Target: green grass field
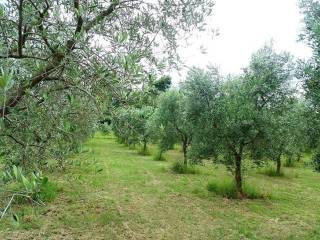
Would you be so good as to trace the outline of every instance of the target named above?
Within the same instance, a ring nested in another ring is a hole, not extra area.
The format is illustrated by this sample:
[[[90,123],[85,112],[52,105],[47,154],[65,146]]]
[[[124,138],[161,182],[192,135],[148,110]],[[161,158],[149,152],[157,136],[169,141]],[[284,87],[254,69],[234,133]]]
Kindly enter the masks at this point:
[[[154,161],[152,156],[140,156],[137,152],[117,143],[113,137],[98,134],[85,145],[83,153],[70,158],[70,163],[64,173],[55,171],[48,175],[62,188],[55,200],[40,208],[32,208],[28,206],[15,206],[15,210],[20,219],[20,224],[15,223],[8,216],[0,226],[0,239],[180,239],[306,239],[320,239],[320,174],[301,167],[284,169],[285,177],[270,177],[260,174],[254,169],[249,170],[245,180],[247,184],[255,185],[267,198],[256,200],[230,200],[207,191],[208,182],[228,178],[230,174],[221,166],[197,166],[197,174],[181,175],[173,173],[170,169],[173,161],[183,157],[179,150],[170,151],[166,155],[167,161]]]

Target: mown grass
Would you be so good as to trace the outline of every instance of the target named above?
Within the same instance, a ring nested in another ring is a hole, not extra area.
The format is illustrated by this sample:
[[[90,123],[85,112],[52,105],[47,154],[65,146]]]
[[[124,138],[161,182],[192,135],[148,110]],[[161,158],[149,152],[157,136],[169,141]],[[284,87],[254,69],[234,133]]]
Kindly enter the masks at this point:
[[[71,157],[65,173],[54,172],[48,176],[63,188],[58,196],[44,208],[32,208],[28,206],[18,206],[14,209],[20,220],[20,225],[15,224],[9,217],[0,224],[0,239],[260,239],[320,239],[320,174],[302,167],[294,168],[284,168],[285,176],[298,176],[274,178],[258,173],[255,169],[249,170],[244,181],[269,197],[263,199],[247,200],[236,200],[223,197],[207,190],[208,184],[232,178],[222,165],[213,167],[209,162],[202,166],[197,166],[197,174],[176,174],[171,169],[173,162],[182,160],[182,153],[178,150],[170,150],[166,155],[166,161],[154,161],[152,156],[141,156],[137,152],[117,143],[113,137],[98,134],[87,143],[82,154]],[[150,152],[156,150],[150,147]]]

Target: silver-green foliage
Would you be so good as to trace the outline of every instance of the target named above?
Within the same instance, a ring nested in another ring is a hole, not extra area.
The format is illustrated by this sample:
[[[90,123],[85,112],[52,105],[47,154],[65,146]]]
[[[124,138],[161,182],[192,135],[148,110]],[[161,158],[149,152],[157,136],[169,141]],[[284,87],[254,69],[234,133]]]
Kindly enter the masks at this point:
[[[128,145],[132,145],[139,144],[143,145],[143,152],[146,152],[147,144],[150,140],[151,137],[148,125],[148,122],[154,110],[153,107],[145,106],[141,108],[132,107],[122,108],[117,109],[113,114],[112,121],[112,127],[113,131],[120,141]]]
[[[187,165],[187,157],[188,149],[191,143],[193,134],[191,122],[187,116],[187,111],[185,103],[185,99],[183,93],[176,90],[170,90],[159,96],[158,103],[156,110],[150,122],[150,125],[155,138],[158,139],[159,143],[160,151],[164,151],[169,149],[176,143],[180,143],[182,146],[184,157],[184,164]]]
[[[275,53],[271,47],[266,46],[253,55],[250,64],[243,75],[219,80],[219,78],[214,75],[210,77],[199,70],[197,74],[191,73],[189,79],[186,83],[186,101],[189,110],[187,119],[192,121],[194,136],[192,143],[191,150],[195,158],[200,158],[211,157],[223,163],[231,170],[234,175],[238,197],[243,197],[242,181],[243,161],[248,157],[256,158],[260,154],[267,156],[271,145],[277,144],[279,145],[283,135],[279,141],[276,129],[281,125],[277,125],[280,121],[284,128],[288,126],[283,119],[273,120],[282,115],[286,108],[292,92],[289,84],[292,73],[292,68],[291,57],[286,53]]]
[[[319,150],[320,142],[319,140],[320,132],[319,111],[320,107],[320,63],[319,59],[320,55],[320,18],[319,14],[320,8],[320,2],[317,0],[299,0],[301,11],[304,16],[304,29],[300,36],[303,41],[311,48],[313,54],[311,58],[306,61],[304,60],[300,60],[300,64],[297,73],[298,77],[302,80],[305,94],[309,110],[308,116],[307,127],[308,125],[309,146],[310,148]]]
[[[189,30],[203,30],[205,17],[212,13],[213,0],[169,0],[147,1],[134,0],[130,1],[120,0],[101,1],[97,0],[82,1],[56,0],[5,0],[0,3],[0,63],[2,70],[0,78],[0,124],[1,130],[0,151],[8,165],[14,164],[37,168],[47,165],[46,159],[54,157],[63,167],[63,157],[94,132],[100,114],[116,102],[125,102],[127,96],[132,90],[140,87],[149,81],[149,73],[154,74],[170,65],[177,63],[178,57],[176,53],[178,42]]]

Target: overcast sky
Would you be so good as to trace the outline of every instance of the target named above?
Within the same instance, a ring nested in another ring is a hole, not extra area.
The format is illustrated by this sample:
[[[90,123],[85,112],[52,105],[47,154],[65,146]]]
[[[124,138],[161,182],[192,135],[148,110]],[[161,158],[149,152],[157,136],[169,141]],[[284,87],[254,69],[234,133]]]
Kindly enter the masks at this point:
[[[220,36],[212,37],[212,34],[204,33],[196,37],[190,41],[191,45],[180,49],[180,53],[184,60],[185,65],[189,67],[194,65],[204,67],[209,64],[213,64],[219,66],[222,74],[236,74],[241,72],[241,68],[245,67],[249,62],[251,54],[268,42],[272,39],[274,40],[274,45],[277,51],[285,50],[290,52],[298,58],[306,58],[311,56],[311,50],[305,46],[305,44],[297,41],[303,25],[302,20],[303,16],[300,14],[297,0],[216,0],[216,4],[213,15],[209,22],[210,27],[219,29]],[[174,82],[176,83],[182,80],[188,68],[184,68],[180,77],[177,73],[173,73]],[[202,54],[200,50],[201,46],[206,49],[207,54]]]
[[[184,79],[188,67],[195,66],[204,67],[209,64],[218,65],[222,74],[234,74],[241,73],[241,69],[247,66],[252,54],[266,43],[273,39],[275,48],[279,51],[284,50],[290,52],[298,58],[307,58],[311,56],[311,50],[305,46],[305,44],[297,41],[303,27],[302,18],[304,17],[299,13],[298,0],[216,0],[213,16],[209,19],[208,24],[212,29],[219,29],[219,36],[215,36],[210,32],[195,36],[189,42],[189,46],[180,48],[179,52],[186,67],[178,73],[176,71],[171,74],[175,84]],[[206,54],[201,54],[201,49],[206,49]],[[1,3],[5,0],[0,0]]]

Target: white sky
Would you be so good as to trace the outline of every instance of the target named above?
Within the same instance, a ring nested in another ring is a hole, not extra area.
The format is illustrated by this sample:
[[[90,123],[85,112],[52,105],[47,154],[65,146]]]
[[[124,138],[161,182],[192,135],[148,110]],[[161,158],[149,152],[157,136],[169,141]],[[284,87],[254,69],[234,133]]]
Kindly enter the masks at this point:
[[[218,66],[222,74],[234,74],[241,73],[241,69],[247,66],[251,55],[266,43],[273,39],[275,48],[279,51],[283,50],[291,52],[296,58],[307,58],[311,56],[311,50],[303,43],[297,41],[303,27],[302,18],[304,17],[299,13],[298,0],[216,0],[212,18],[207,22],[211,29],[219,29],[219,36],[213,36],[212,32],[203,33],[190,39],[188,47],[182,47],[179,51],[185,66],[179,73],[175,71],[171,73],[174,85],[183,80],[189,67],[194,66],[205,67],[210,64]],[[201,53],[202,46],[206,50],[206,54]],[[5,0],[0,0],[1,3]]]
[[[303,27],[302,18],[304,17],[300,14],[297,0],[216,0],[216,4],[212,18],[209,22],[210,27],[219,29],[220,35],[214,37],[209,33],[203,33],[199,36],[195,37],[191,40],[191,45],[180,49],[180,53],[186,66],[179,74],[176,72],[172,73],[174,84],[183,80],[188,67],[194,66],[204,67],[209,64],[218,65],[222,74],[234,74],[241,73],[241,68],[246,67],[252,54],[266,43],[273,39],[275,49],[279,51],[283,50],[291,52],[296,58],[307,58],[311,56],[311,50],[303,43],[297,41]],[[206,50],[207,54],[202,54],[200,50],[201,44]]]

